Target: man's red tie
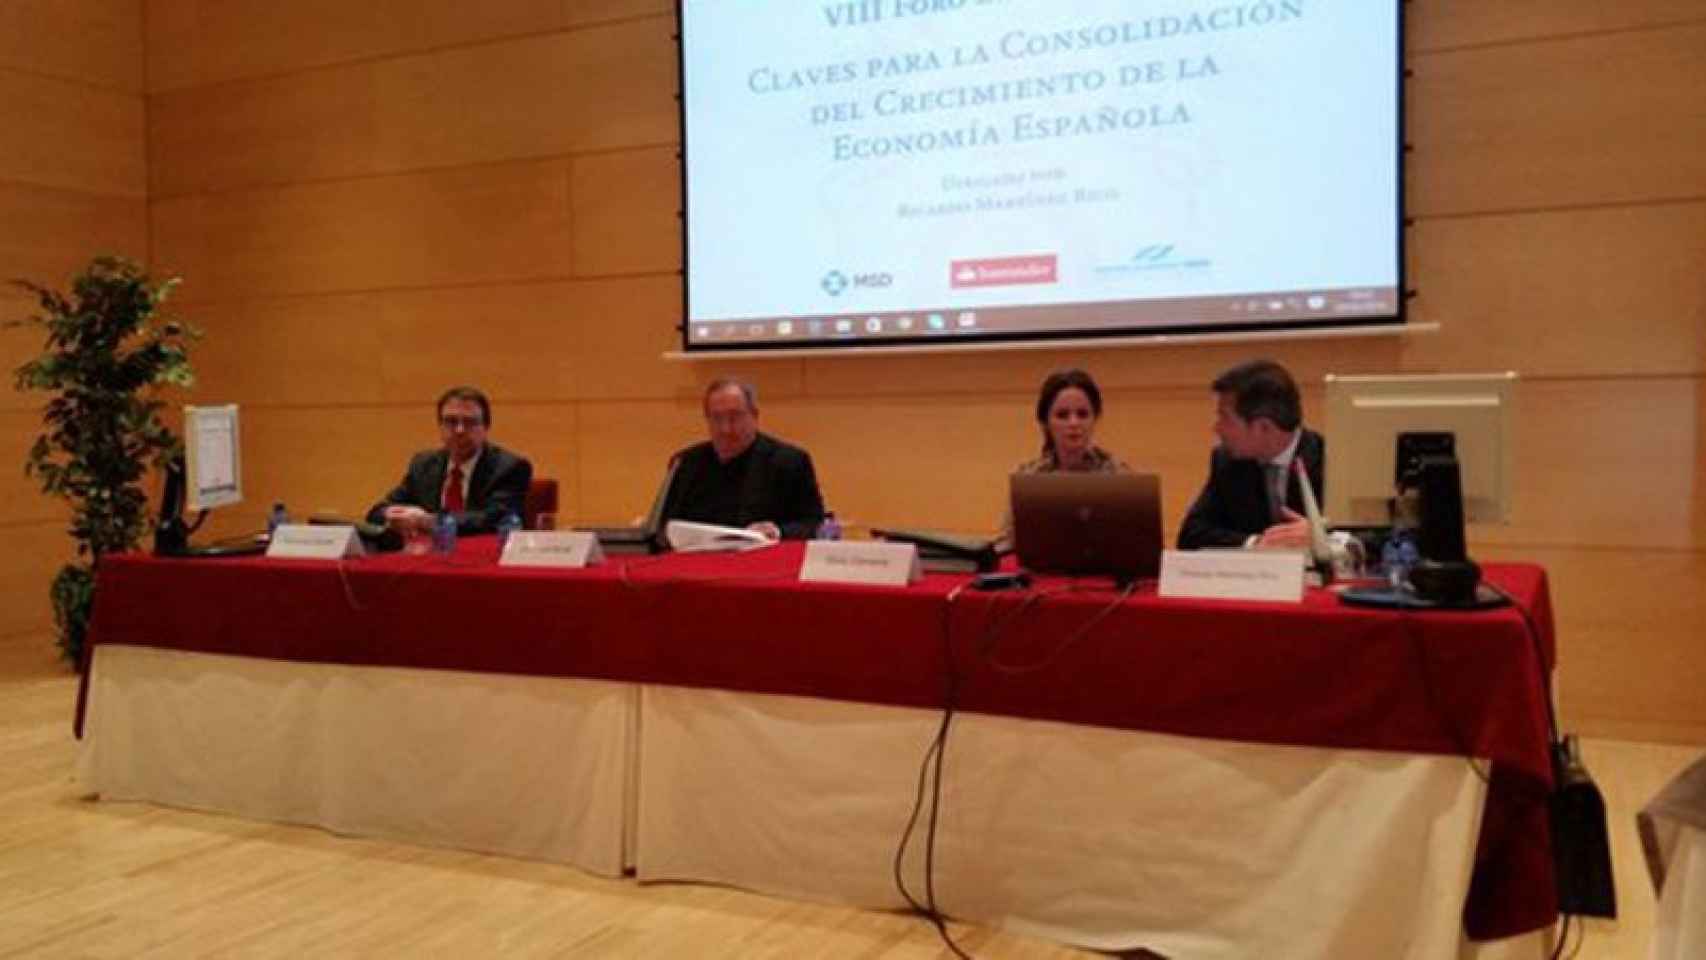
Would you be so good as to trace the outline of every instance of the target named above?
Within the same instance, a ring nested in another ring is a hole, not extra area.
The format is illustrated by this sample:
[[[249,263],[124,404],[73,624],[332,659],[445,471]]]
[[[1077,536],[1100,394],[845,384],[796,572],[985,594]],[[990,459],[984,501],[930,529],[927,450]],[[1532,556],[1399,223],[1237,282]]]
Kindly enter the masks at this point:
[[[463,472],[459,464],[453,464],[450,471],[443,499],[444,511],[454,513],[463,512],[465,505],[463,489]]]

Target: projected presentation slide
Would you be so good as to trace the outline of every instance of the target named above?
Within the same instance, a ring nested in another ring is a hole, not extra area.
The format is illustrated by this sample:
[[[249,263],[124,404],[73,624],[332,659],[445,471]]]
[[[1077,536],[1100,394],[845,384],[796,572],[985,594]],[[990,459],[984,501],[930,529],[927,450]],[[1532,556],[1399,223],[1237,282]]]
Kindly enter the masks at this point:
[[[1397,0],[1275,0],[1271,2],[1125,2],[1117,0],[684,0],[681,7],[689,349],[972,337],[1057,336],[1397,320],[1400,312],[1399,16]]]

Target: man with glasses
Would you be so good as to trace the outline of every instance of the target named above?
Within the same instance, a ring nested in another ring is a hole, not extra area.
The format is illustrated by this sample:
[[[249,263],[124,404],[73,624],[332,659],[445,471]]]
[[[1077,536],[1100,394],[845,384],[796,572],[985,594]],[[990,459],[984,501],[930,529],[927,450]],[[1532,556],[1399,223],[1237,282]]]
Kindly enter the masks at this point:
[[[824,509],[811,459],[804,450],[759,432],[755,388],[743,381],[726,378],[713,381],[706,389],[702,402],[710,439],[683,450],[674,456],[677,467],[662,516],[664,520],[677,519],[748,528],[771,538],[804,539],[812,536],[823,519]]]
[[[506,514],[521,515],[533,470],[529,460],[486,441],[491,422],[490,401],[481,391],[468,385],[447,389],[437,403],[441,447],[414,455],[400,483],[368,512],[368,522],[384,524],[406,535],[410,530],[431,531],[439,513],[454,514],[459,534],[492,533]]]

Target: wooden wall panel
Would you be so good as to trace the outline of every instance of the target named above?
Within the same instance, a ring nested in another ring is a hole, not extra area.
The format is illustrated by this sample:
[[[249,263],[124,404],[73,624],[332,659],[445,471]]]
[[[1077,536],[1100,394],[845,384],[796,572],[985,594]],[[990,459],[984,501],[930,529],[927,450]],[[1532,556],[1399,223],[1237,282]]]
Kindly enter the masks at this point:
[[[1414,146],[1408,173],[1409,214],[1419,216],[1702,197],[1706,192],[1706,110],[1701,109],[1700,91],[1706,88],[1706,22],[1669,29],[1603,34],[1538,43],[1418,55],[1411,62],[1409,140]]]
[[[139,96],[143,91],[142,3],[137,0],[8,0],[0,5],[0,68],[72,80],[87,85],[108,88]]]
[[[1694,491],[1706,482],[1706,452],[1694,445],[1699,430],[1694,420],[1698,380],[1607,380],[1527,381],[1519,385],[1516,409],[1516,452],[1513,519],[1508,526],[1479,528],[1473,533],[1478,541],[1551,546],[1706,549],[1706,543],[1693,539],[1689,514]]]
[[[97,253],[115,253],[146,261],[148,254],[148,232],[145,203],[139,198],[94,195],[46,187],[0,183],[0,224],[7,225],[0,233],[0,276],[7,278],[21,277],[58,287]]]
[[[188,192],[371,172],[377,135],[375,65],[361,64],[338,69],[168,93],[149,98],[148,120],[150,196],[157,200]]]
[[[34,409],[0,412],[0,502],[6,505],[5,515],[0,524],[60,522],[69,515],[62,502],[40,493],[40,484],[36,478],[24,476],[23,468],[28,452],[39,434],[41,425],[39,412]]]
[[[570,271],[567,161],[543,161],[382,178],[169,199],[152,204],[156,265],[193,279],[186,297],[218,299],[540,279],[566,276]]]
[[[336,0],[298,0],[290,5],[253,0],[214,3],[207,0],[151,0],[147,5],[147,56],[150,93],[193,84],[212,84],[244,77],[268,76],[429,46],[428,20],[413,2],[340,3]],[[496,3],[492,7],[516,6]]]
[[[587,362],[580,381],[582,398],[595,399],[604,397],[678,399],[698,405],[704,384],[721,375],[747,378],[760,386],[761,402],[768,404],[778,398],[797,396],[803,389],[799,360],[754,359],[720,359],[701,363],[663,361],[662,353],[679,348],[681,339],[673,326],[682,309],[679,277],[654,277],[588,282],[577,308],[581,311],[583,348]]]
[[[662,366],[680,375],[670,383],[658,379],[659,355],[673,343],[650,319],[679,308],[680,286],[674,278],[646,277],[584,282],[553,282],[281,297],[246,301],[197,301],[187,297],[175,314],[203,329],[206,337],[193,348],[201,394],[235,402],[293,406],[422,402],[456,381],[479,385],[498,401],[532,403],[645,395],[697,399],[700,374],[690,363]],[[731,364],[786,394],[799,392],[798,376],[776,377],[776,364]]]
[[[582,454],[571,466],[577,479],[578,499],[562,504],[572,523],[587,525],[626,525],[647,512],[665,472],[668,458],[677,450],[705,438],[705,425],[697,398],[682,397],[674,400],[628,400],[590,401],[577,404],[577,448]],[[762,428],[770,429],[767,414],[761,414]]]
[[[646,16],[671,18],[671,0],[493,0],[475,5],[462,0],[372,0],[357,5],[321,0],[282,4],[266,0],[147,0],[147,51],[149,91],[155,92],[307,70],[356,61],[394,57],[429,49],[482,43]]]
[[[25,298],[0,277],[0,411],[37,411],[44,402],[40,396],[12,389],[13,373],[19,365],[36,356],[44,346],[44,339],[34,327],[12,327],[4,325],[38,313],[36,302]],[[5,461],[0,461],[0,471],[8,468]]]
[[[564,22],[566,26],[650,16],[664,16],[673,21],[673,0],[562,0]]]
[[[148,260],[142,68],[141,4],[133,0],[10,0],[0,4],[0,112],[6,131],[0,138],[0,282],[20,277],[63,290],[70,275],[101,252]],[[6,390],[0,402],[0,523],[8,544],[0,563],[0,636],[46,633],[51,622],[46,590],[52,576],[73,553],[62,503],[39,495],[37,482],[23,477],[22,463],[39,430],[39,413],[46,397]],[[0,330],[0,371],[8,388],[16,366],[41,352],[44,337],[33,327]],[[37,312],[35,300],[7,285],[0,289],[0,322],[17,321]],[[46,644],[38,636],[22,642]]]
[[[0,180],[99,194],[141,198],[145,194],[143,101],[136,94],[106,90],[67,80],[23,74],[8,74],[0,84],[0,116],[5,118],[7,147],[0,149]]]
[[[425,406],[339,406],[286,408],[251,405],[242,410],[244,503],[214,512],[223,527],[253,530],[262,526],[271,502],[281,499],[296,517],[319,511],[350,515],[360,515],[401,477],[411,454],[438,444],[430,401]]]
[[[1692,515],[1693,542],[1697,550],[1706,551],[1706,482],[1698,482],[1694,485]],[[1696,404],[1694,449],[1703,454],[1702,459],[1706,459],[1706,377],[1695,380]]]
[[[945,399],[924,406],[908,398],[845,398],[774,403],[763,413],[767,429],[806,445],[813,455],[826,503],[848,524],[922,526],[987,533],[998,525],[1006,469],[1032,455],[1033,439],[1017,403],[999,398],[966,398]]]
[[[1699,23],[1706,19],[1698,0],[1621,0],[1615,4],[1596,0],[1500,0],[1494,4],[1481,0],[1433,0],[1424,4],[1406,3],[1411,50],[1426,51],[1443,48],[1516,43],[1585,34],[1644,29]]]
[[[668,19],[652,19],[599,27],[206,87],[187,88],[154,97],[149,105],[152,193],[157,199],[193,192],[488,163],[677,140],[675,61]]]
[[[1693,641],[1706,614],[1706,559],[1700,552],[1524,548],[1517,550],[1481,549],[1479,559],[1539,562],[1547,568],[1558,625],[1560,661],[1558,677],[1561,723],[1602,736],[1706,742],[1706,716],[1700,707],[1700,678],[1706,675],[1706,646]]]
[[[499,403],[559,403],[577,394],[577,375],[585,363],[580,345],[583,322],[581,304],[598,296],[579,285],[554,283],[499,287],[478,287],[404,292],[384,297],[381,315],[380,387],[389,402],[430,402],[453,382],[477,385]]]
[[[617,152],[577,158],[571,167],[571,201],[574,218],[574,260],[577,276],[675,272],[682,266],[681,173],[678,147],[668,147]],[[681,314],[679,302],[673,316]]]
[[[377,151],[380,170],[477,163],[672,142],[678,138],[679,124],[674,100],[676,67],[670,19],[655,18],[607,26],[600,26],[491,45],[456,49],[384,63],[377,74],[383,91],[382,140]]]
[[[1706,199],[1670,204],[1564,210],[1538,213],[1421,220],[1410,234],[1413,268],[1409,279],[1420,295],[1411,303],[1415,321],[1441,323],[1443,333],[1405,340],[1403,366],[1409,369],[1516,369],[1526,376],[1631,374],[1644,376],[1706,373],[1706,236]]]
[[[73,542],[67,534],[65,524],[58,521],[22,522],[0,522],[0,533],[6,537],[7,549],[0,552],[0,595],[9,601],[0,605],[0,636],[39,634],[43,645],[52,644],[47,637],[53,625],[48,591],[52,580],[62,566],[73,559]]]
[[[1045,376],[1053,370],[1074,366],[1087,368],[1104,388],[1183,388],[1209,397],[1208,385],[1222,369],[1255,355],[1267,356],[1286,364],[1300,382],[1317,381],[1328,372],[1372,372],[1392,369],[1398,362],[1404,337],[1390,332],[1340,339],[1282,340],[1172,346],[1114,346],[911,355],[807,358],[807,380],[814,393],[838,395],[876,393],[913,394],[1015,392],[1031,397]]]
[[[196,402],[320,407],[377,404],[385,400],[379,371],[387,349],[381,317],[381,297],[373,293],[335,296],[192,304],[180,308],[176,314],[203,331],[205,337],[192,347],[191,361],[197,371]]]

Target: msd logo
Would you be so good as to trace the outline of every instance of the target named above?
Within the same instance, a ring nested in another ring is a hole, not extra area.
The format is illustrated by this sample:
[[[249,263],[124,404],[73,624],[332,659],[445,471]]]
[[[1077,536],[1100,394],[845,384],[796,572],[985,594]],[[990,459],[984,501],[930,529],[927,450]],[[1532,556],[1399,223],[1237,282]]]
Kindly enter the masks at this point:
[[[1020,256],[950,261],[950,287],[957,288],[1034,284],[1052,284],[1058,282],[1057,254]]]
[[[839,270],[831,270],[820,280],[820,287],[831,296],[838,296],[850,288],[886,288],[893,284],[892,274],[876,272],[859,273],[849,276]]]

